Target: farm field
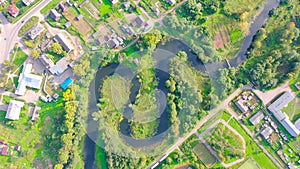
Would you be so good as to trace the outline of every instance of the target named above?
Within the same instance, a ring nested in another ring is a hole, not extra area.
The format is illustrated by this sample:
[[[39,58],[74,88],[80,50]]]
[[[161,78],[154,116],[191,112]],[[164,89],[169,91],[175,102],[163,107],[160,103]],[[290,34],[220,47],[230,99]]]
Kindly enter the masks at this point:
[[[250,158],[244,162],[238,169],[260,169],[259,165],[255,162],[256,161],[251,158]]]
[[[203,143],[200,143],[196,145],[193,149],[193,150],[201,161],[203,162],[206,167],[210,168],[215,164],[217,160],[211,153],[208,149]]]

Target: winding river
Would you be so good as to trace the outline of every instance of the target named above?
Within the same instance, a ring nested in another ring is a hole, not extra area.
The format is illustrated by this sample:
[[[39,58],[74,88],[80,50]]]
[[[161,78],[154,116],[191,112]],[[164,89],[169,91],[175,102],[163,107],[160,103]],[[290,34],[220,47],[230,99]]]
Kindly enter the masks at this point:
[[[228,61],[229,62],[224,61],[216,63],[203,64],[194,53],[192,53],[189,47],[186,43],[182,41],[177,39],[173,39],[167,42],[163,45],[159,45],[153,54],[153,58],[156,59],[157,63],[162,65],[157,67],[162,67],[167,64],[169,59],[173,57],[180,51],[185,51],[192,66],[198,70],[204,72],[209,73],[213,73],[220,69],[228,68],[229,66],[234,67],[240,66],[243,62],[247,60],[246,53],[252,42],[254,37],[259,29],[263,26],[265,22],[269,17],[268,15],[271,10],[279,6],[279,0],[267,0],[261,12],[255,19],[251,24],[248,35],[244,39],[241,44],[240,49],[236,56]],[[98,137],[98,132],[99,122],[92,120],[92,113],[98,110],[97,105],[98,101],[101,96],[99,89],[102,85],[103,82],[106,77],[114,74],[119,64],[115,63],[112,63],[107,66],[99,68],[94,81],[90,85],[89,111],[87,133],[84,145],[85,160],[85,169],[89,169],[96,168],[94,165],[96,148],[95,141]],[[165,108],[159,119],[159,125],[157,130],[157,134],[165,132],[168,128],[168,116],[167,109]],[[168,74],[165,73],[165,71],[160,71],[158,68],[155,73],[159,80],[157,88],[161,90],[165,94],[167,93],[167,89],[165,87],[165,82],[168,78]],[[130,137],[128,120],[125,119],[120,125],[121,133],[129,137],[123,138],[131,145],[137,145],[136,140]],[[137,80],[133,78],[132,82],[133,86],[131,87],[130,102],[134,103],[136,95],[140,86]],[[161,50],[170,52],[165,54],[168,55],[165,64],[165,61],[160,62],[159,58],[161,57]],[[143,146],[148,144],[147,139],[139,140],[139,146]]]

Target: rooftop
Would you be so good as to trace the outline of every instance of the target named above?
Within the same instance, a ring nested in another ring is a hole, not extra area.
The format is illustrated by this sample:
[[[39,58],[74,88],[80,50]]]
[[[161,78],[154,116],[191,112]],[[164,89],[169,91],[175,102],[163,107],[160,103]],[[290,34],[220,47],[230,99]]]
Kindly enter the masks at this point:
[[[288,105],[288,103],[294,99],[294,97],[291,92],[286,92],[282,95],[267,108],[272,112],[275,117],[283,126],[293,137],[296,137],[300,132],[296,127],[289,119],[289,118],[286,114],[281,111],[281,109],[287,105]]]
[[[273,129],[268,126],[268,127],[265,128],[261,133],[262,136],[266,139],[268,139],[271,134],[273,133]]]
[[[24,106],[24,102],[13,100],[11,100],[9,104],[5,118],[12,120],[19,120],[20,112],[23,106]]]
[[[8,11],[11,16],[15,17],[19,14],[19,10],[15,4],[13,4],[8,7]]]
[[[54,40],[62,45],[63,49],[69,53],[70,51],[74,50],[74,48],[70,41],[66,38],[64,34],[60,33],[56,35],[55,34]]]
[[[264,117],[264,115],[262,111],[260,111],[254,115],[250,118],[250,122],[254,125],[257,125]]]
[[[33,27],[28,33],[28,35],[31,39],[35,39],[39,34],[40,36],[40,32],[41,33],[45,30],[44,26],[39,23]]]
[[[20,95],[24,95],[26,91],[26,87],[34,88],[39,90],[42,82],[42,76],[37,75],[33,74],[31,74],[32,66],[34,66],[30,63],[24,63],[23,69],[21,74],[20,74],[18,82],[19,82],[17,89],[15,92],[15,94]]]

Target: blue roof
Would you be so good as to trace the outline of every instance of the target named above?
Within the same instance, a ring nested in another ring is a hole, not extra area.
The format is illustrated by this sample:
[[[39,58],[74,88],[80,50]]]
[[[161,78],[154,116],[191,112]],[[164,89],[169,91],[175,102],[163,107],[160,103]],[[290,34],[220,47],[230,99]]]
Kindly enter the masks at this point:
[[[71,78],[67,78],[60,86],[64,91],[73,81]]]

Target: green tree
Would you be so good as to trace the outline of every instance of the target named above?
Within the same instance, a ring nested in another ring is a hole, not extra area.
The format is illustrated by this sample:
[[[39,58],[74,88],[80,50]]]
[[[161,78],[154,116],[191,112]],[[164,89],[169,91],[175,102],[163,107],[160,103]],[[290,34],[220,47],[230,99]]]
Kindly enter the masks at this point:
[[[52,44],[52,45],[50,49],[50,53],[51,52],[58,54],[61,54],[63,51],[62,47],[59,43],[55,42],[53,43]]]
[[[40,51],[38,50],[32,50],[31,53],[31,57],[34,59],[38,59],[40,55]]]

